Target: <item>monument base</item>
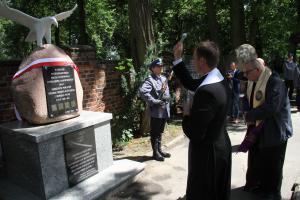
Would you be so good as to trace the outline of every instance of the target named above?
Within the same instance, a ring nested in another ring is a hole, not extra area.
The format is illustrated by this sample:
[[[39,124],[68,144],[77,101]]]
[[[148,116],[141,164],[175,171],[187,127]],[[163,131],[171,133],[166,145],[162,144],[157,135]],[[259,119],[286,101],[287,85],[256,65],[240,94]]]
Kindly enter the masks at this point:
[[[114,181],[111,177],[119,178],[118,176],[126,177],[130,174],[137,174],[142,170],[143,166],[131,161],[118,161],[113,164],[110,121],[113,115],[106,113],[93,112],[83,111],[80,117],[52,124],[40,126],[34,126],[24,122],[13,122],[0,125],[0,135],[2,143],[4,164],[4,178],[8,181],[40,199],[61,198],[59,194],[63,195],[77,194],[74,196],[84,196],[84,199],[92,199],[99,194],[91,188],[97,188],[89,184],[92,182],[95,185],[102,183]],[[3,191],[3,187],[0,187],[0,199],[9,199],[6,195],[2,196]],[[136,166],[133,168],[124,165],[129,165]],[[130,170],[128,171],[119,171],[124,169]],[[107,175],[103,171],[108,170]],[[77,188],[81,191],[76,193]],[[105,188],[102,184],[101,188]]]
[[[114,161],[113,165],[94,176],[80,183],[72,188],[68,189],[54,197],[50,198],[50,200],[89,200],[98,199],[96,200],[105,199],[111,192],[118,191],[119,187],[124,187],[131,183],[137,175],[143,171],[145,164],[133,161],[127,160],[117,160],[119,161]],[[13,184],[6,179],[0,179],[0,200],[41,200],[40,198],[33,194],[23,189],[18,186]]]

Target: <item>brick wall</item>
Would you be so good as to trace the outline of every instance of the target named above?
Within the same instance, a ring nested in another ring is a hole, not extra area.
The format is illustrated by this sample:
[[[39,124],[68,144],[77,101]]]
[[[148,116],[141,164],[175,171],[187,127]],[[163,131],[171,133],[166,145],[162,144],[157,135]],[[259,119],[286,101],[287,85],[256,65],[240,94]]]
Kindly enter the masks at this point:
[[[78,46],[76,47],[70,47],[64,48],[65,50],[71,57],[80,69],[80,77],[84,92],[83,105],[85,110],[118,113],[122,108],[122,99],[120,93],[120,74],[114,70],[115,62],[111,61],[100,61],[96,59],[95,52],[93,48],[89,46]],[[0,123],[15,120],[13,108],[13,101],[10,92],[11,78],[17,70],[20,63],[20,61],[0,61]]]
[[[20,65],[20,61],[0,61],[0,123],[3,122],[10,121],[15,119],[13,108],[13,100],[10,91],[11,80],[14,74],[17,70],[19,65]]]

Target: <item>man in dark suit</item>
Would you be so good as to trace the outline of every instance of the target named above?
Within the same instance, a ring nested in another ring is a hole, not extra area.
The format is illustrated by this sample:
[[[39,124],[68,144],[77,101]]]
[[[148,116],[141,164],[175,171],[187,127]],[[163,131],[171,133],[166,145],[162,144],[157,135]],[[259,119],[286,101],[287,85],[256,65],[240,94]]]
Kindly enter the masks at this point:
[[[300,111],[300,58],[297,66],[295,69],[294,74],[294,86],[296,90],[297,94],[296,92],[296,105],[299,113]]]
[[[294,76],[294,72],[297,67],[297,65],[294,61],[294,58],[292,53],[288,53],[288,58],[284,63],[283,70],[284,68],[284,74],[285,84],[287,88],[289,96],[289,99],[292,100],[294,89],[294,81],[293,83]]]
[[[240,100],[239,102],[240,96],[240,81],[238,78],[238,76],[240,72],[237,68],[235,62],[231,62],[230,66],[230,70],[228,70],[226,74],[228,76],[226,77],[230,86],[230,95],[231,99],[230,104],[230,113],[229,111],[230,118],[230,122],[237,124],[239,122],[238,117],[239,119],[239,114]]]
[[[245,118],[248,124],[264,123],[264,127],[262,132],[258,136],[255,143],[258,152],[255,154],[258,160],[259,166],[257,170],[259,170],[258,177],[259,175],[259,190],[264,199],[269,200],[281,200],[281,187],[283,171],[283,167],[285,156],[287,141],[292,135],[292,127],[290,105],[289,99],[287,94],[287,90],[284,83],[276,72],[271,73],[267,78],[261,78],[267,68],[263,66],[257,59],[254,59],[244,64],[243,71],[248,80],[253,82],[252,88],[248,88],[250,105],[250,110],[246,113]],[[264,97],[264,102],[255,107],[255,102],[261,101]],[[265,87],[261,87],[262,89],[256,88],[265,84]]]
[[[192,79],[182,60],[183,45],[180,41],[174,48],[174,56],[175,60],[173,69],[176,76],[188,90],[195,92],[191,109],[185,114],[182,125],[184,132],[190,140],[189,149],[189,159],[188,176],[186,196],[187,200],[230,200],[231,168],[231,145],[229,137],[226,130],[226,119],[228,108],[228,104],[227,85],[223,77],[217,67],[219,59],[219,50],[216,44],[210,41],[206,41],[199,44],[194,53],[194,61],[197,72],[203,76],[199,79]]]

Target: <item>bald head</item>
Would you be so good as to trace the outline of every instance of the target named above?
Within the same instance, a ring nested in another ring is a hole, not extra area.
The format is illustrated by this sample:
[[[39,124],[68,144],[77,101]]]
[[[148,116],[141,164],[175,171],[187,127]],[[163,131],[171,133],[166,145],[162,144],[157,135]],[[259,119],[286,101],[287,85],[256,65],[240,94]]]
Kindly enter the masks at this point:
[[[265,61],[261,58],[257,58],[258,62],[262,63],[260,64],[264,66],[265,66]]]
[[[264,65],[263,63],[265,62],[261,59],[261,60],[257,58],[257,59],[252,60],[246,64],[249,65],[253,68],[255,68],[261,71],[262,70],[263,70],[265,66]]]

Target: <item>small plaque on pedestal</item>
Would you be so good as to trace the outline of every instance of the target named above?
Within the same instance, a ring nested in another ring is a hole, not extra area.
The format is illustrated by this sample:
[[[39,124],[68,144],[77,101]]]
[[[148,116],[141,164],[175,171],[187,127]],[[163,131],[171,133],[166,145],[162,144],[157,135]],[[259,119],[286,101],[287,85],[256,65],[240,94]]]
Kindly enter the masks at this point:
[[[78,108],[76,91],[74,75],[74,69],[70,66],[61,66],[49,67],[45,66],[43,69],[43,74],[45,86],[47,103],[48,115],[49,118],[52,118],[67,114],[73,113],[78,111]]]
[[[86,179],[98,173],[97,158],[96,151],[94,127],[88,127],[77,132],[71,133],[64,135],[65,154],[69,183],[71,187]]]

